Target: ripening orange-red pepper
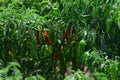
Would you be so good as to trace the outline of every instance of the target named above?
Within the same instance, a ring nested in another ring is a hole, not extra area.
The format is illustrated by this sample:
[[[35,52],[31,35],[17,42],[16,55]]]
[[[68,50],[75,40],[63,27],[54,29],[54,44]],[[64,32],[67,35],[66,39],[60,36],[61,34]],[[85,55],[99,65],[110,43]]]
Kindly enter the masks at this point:
[[[39,46],[40,45],[40,41],[39,34],[39,30],[36,30],[36,42]]]
[[[44,30],[42,30],[43,35],[47,35],[47,32]]]
[[[46,42],[49,44],[51,44],[50,38],[48,36],[46,31],[44,30],[42,30],[42,33]]]

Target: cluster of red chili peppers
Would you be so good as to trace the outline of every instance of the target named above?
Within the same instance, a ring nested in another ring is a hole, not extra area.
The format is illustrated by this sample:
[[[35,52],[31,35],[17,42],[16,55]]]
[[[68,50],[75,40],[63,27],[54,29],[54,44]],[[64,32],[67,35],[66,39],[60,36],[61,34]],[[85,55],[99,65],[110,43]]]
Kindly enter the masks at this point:
[[[70,30],[70,28],[66,28],[65,32],[64,32],[63,36],[59,37],[62,38],[64,38],[66,40],[67,44],[70,42],[74,41],[75,39],[75,27],[72,27],[72,36],[71,41],[69,40],[70,34],[69,36]],[[61,49],[61,46],[59,45],[55,54],[54,59],[57,59],[58,57],[58,55]]]
[[[44,30],[42,30],[42,32],[44,39],[47,43],[47,44],[51,44],[50,38],[48,36],[47,32]],[[39,36],[40,32],[39,30],[36,30],[36,41],[37,45],[40,45],[40,34]]]
[[[69,37],[70,38],[69,32],[70,34],[70,28],[67,27],[63,35],[64,36],[59,37],[66,40],[67,44],[68,44],[68,43],[75,40],[75,27],[72,27],[72,36],[71,41],[70,41]],[[44,30],[42,30],[42,32],[44,39],[47,43],[48,44],[50,45],[51,43],[51,41],[49,37],[48,36],[47,32]],[[36,41],[37,45],[40,45],[40,31],[38,30],[36,30]],[[57,59],[58,57],[58,55],[61,49],[61,46],[59,45],[56,52],[54,56],[54,59]]]

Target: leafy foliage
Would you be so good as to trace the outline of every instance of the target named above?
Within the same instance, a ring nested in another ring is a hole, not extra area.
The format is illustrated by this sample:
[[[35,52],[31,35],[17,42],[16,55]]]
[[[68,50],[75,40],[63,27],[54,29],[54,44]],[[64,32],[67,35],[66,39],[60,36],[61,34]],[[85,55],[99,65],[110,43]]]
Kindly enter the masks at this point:
[[[1,0],[0,3],[0,60],[0,78],[5,79],[15,79],[38,80],[36,79],[45,80],[43,79],[52,80],[64,80],[62,79],[69,80],[70,78],[73,80],[79,79],[77,80],[92,79],[86,76],[87,72],[89,72],[91,77],[98,80],[104,80],[108,79],[113,80],[120,80],[120,62],[119,64],[120,58],[120,35],[119,37],[120,31],[120,5],[119,7],[120,1],[118,0],[61,0]],[[87,65],[87,71],[84,71],[84,69]],[[9,73],[9,70],[12,70],[12,73]],[[12,63],[16,61],[18,63]],[[72,69],[75,72],[71,72]],[[8,72],[10,75],[9,77]],[[16,74],[18,77],[17,79]],[[45,78],[40,77],[42,76]]]

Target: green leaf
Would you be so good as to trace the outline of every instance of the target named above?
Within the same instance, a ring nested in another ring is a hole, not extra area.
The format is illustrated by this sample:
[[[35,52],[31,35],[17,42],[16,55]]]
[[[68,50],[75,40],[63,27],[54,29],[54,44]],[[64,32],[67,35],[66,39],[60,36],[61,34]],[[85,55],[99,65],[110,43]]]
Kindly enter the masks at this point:
[[[112,20],[111,19],[107,19],[106,22],[106,28],[107,34],[110,30],[110,28]]]
[[[86,43],[85,40],[82,39],[78,44],[78,52],[79,54],[83,54],[84,52]]]

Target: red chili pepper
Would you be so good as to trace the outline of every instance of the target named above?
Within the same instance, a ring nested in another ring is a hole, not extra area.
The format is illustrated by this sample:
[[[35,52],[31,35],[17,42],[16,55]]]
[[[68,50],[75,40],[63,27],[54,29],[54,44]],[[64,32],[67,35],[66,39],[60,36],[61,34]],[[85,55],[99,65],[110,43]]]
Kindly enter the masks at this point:
[[[48,36],[46,31],[44,30],[42,30],[42,33],[46,42],[49,44],[51,44],[50,38]]]
[[[40,45],[40,41],[39,34],[39,30],[36,30],[36,41],[38,45]]]
[[[64,31],[66,32],[62,35],[64,36],[59,36],[59,38],[65,38],[67,43],[69,42],[68,37],[69,39],[69,28],[68,28]]]
[[[67,28],[64,34],[64,38],[66,38],[68,36],[69,28]]]
[[[75,27],[72,27],[72,35],[75,34]]]
[[[44,36],[45,40],[48,44],[51,44],[50,38],[48,36]]]
[[[69,35],[68,36],[69,30],[69,28],[67,28],[65,32],[63,37],[65,38],[67,43],[68,43],[68,39]]]
[[[54,57],[55,61],[58,57],[58,52],[56,52]]]
[[[54,59],[56,60],[58,57],[58,53],[59,53],[61,49],[60,46],[59,46],[56,53],[55,54]]]

